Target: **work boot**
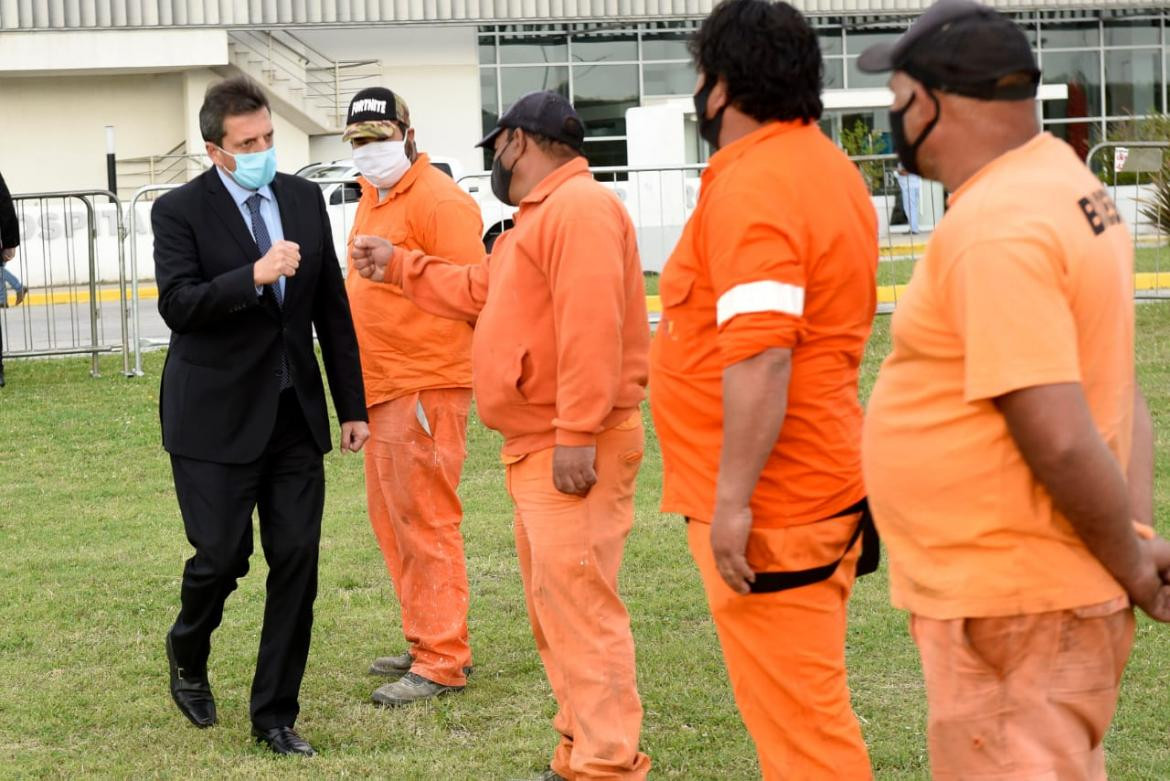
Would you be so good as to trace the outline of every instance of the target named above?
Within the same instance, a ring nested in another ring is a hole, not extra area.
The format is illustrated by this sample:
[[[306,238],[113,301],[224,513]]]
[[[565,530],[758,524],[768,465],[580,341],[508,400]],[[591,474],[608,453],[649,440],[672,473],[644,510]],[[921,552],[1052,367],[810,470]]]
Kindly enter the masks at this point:
[[[538,777],[538,781],[567,781],[564,777],[560,775],[550,768],[549,768]]]
[[[448,686],[431,681],[411,672],[407,672],[397,681],[381,686],[373,693],[372,698],[376,704],[389,707],[396,707],[434,698],[450,692],[458,692],[463,690],[464,686]]]
[[[409,651],[393,656],[376,658],[370,666],[369,673],[374,675],[393,676],[399,677],[409,672],[413,662],[413,658]]]

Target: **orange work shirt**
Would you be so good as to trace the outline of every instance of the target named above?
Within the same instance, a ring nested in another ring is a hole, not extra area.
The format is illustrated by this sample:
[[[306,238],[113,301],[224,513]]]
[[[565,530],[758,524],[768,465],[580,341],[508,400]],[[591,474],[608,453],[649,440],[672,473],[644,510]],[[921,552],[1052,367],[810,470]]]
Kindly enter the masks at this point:
[[[868,409],[864,433],[864,468],[872,510],[889,553],[893,605],[931,619],[1019,615],[1095,605],[1125,595],[1122,589],[1085,546],[1024,461],[994,400],[1015,390],[1051,384],[1081,383],[1097,429],[1124,470],[1130,456],[1134,397],[1132,240],[1101,184],[1064,142],[1045,133],[990,163],[958,189],[892,318],[893,349],[882,367]]]
[[[859,367],[876,308],[877,225],[875,213],[860,172],[815,124],[772,122],[716,152],[703,176],[699,202],[660,278],[663,316],[652,349],[651,407],[663,454],[664,483],[662,510],[709,522],[713,515],[723,432],[722,377],[724,369],[773,347],[793,350],[786,417],[779,436],[758,480],[750,505],[756,527],[791,526],[828,518],[863,498],[859,451],[862,412],[858,398]]]
[[[346,284],[360,351],[368,407],[425,389],[471,387],[471,327],[465,322],[452,321],[425,312],[406,299],[399,287],[368,281],[353,271],[351,260]],[[378,190],[363,178],[361,196],[348,242],[351,248],[355,235],[373,235],[387,239],[395,245],[443,257],[460,264],[480,263],[484,256],[481,213],[475,201],[448,176],[433,166],[426,154],[421,154],[399,182],[380,200]]]
[[[476,322],[471,353],[477,409],[484,424],[505,435],[504,456],[511,460],[556,445],[582,446],[593,444],[598,434],[627,420],[645,397],[649,335],[643,277],[633,222],[616,194],[594,180],[584,158],[578,157],[553,171],[521,201],[511,229],[501,234],[485,262],[466,268],[420,251],[394,251],[386,278],[399,285],[416,304],[434,314]]]

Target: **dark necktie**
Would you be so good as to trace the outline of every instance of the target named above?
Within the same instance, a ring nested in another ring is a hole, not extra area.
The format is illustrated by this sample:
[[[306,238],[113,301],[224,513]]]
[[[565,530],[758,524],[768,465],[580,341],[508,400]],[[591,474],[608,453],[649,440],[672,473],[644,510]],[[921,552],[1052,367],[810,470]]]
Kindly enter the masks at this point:
[[[267,226],[260,213],[260,207],[263,196],[257,193],[250,196],[245,202],[249,211],[254,238],[262,257],[271,249],[271,240]],[[283,390],[292,387],[286,351],[282,337],[281,346],[281,363],[279,371],[280,389]],[[278,282],[263,286],[273,297],[279,309],[283,307],[283,296]]]

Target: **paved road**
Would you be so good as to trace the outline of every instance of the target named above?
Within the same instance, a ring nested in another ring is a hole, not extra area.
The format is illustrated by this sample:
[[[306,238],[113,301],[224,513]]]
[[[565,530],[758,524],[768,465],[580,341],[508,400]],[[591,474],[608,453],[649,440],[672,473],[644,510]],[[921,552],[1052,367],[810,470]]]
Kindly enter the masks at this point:
[[[0,309],[0,326],[3,332],[3,352],[6,357],[18,357],[55,351],[74,350],[81,354],[94,343],[91,330],[88,292],[83,289],[76,293],[68,288],[55,290],[52,294],[35,293],[23,305]],[[98,344],[119,353],[123,342],[120,307],[117,288],[106,286],[99,291]],[[171,332],[158,313],[153,286],[145,287],[139,310],[139,339],[144,351],[166,346]],[[129,342],[133,344],[133,322],[128,312],[127,326],[131,335]],[[657,325],[658,312],[651,312],[651,328]]]
[[[32,302],[0,309],[0,327],[3,333],[3,353],[7,357],[76,351],[81,354],[95,343],[88,300],[75,300],[70,301]],[[116,299],[112,301],[103,301],[98,305],[97,336],[96,343],[109,352],[120,353],[123,342],[120,304]],[[157,311],[155,300],[142,300],[140,312],[140,337],[144,350],[164,345],[169,341],[170,332]],[[133,326],[127,313],[127,328],[132,330]]]

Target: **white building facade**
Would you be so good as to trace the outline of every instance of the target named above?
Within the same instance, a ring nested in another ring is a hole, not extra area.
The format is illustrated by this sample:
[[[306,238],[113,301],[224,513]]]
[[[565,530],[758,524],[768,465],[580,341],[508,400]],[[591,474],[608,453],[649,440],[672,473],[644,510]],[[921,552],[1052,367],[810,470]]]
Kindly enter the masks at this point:
[[[554,89],[571,98],[587,123],[587,154],[594,165],[625,165],[640,142],[629,135],[627,109],[688,100],[696,82],[685,43],[712,6],[711,0],[0,0],[0,167],[13,192],[105,188],[105,125],[115,126],[120,188],[124,194],[142,184],[184,181],[204,164],[196,114],[207,85],[222,77],[246,72],[266,87],[275,112],[280,169],[292,172],[309,163],[349,156],[339,139],[347,99],[361,87],[384,84],[407,98],[422,149],[460,160],[467,171],[481,171],[486,160],[474,144],[517,97],[534,89]],[[1090,7],[1058,2],[995,2],[1030,35],[1047,84],[1067,86],[1062,98],[1043,101],[1044,125],[1083,153],[1096,142],[1120,134],[1132,119],[1166,111],[1169,8],[1130,2],[1103,2]],[[868,45],[900,34],[925,4],[916,0],[814,0],[797,4],[818,30],[825,58],[825,88],[834,96],[822,125],[835,139],[859,127],[888,134],[884,109],[848,97],[882,85],[885,79],[858,72],[855,58]],[[696,140],[687,147],[690,163],[703,156]]]

